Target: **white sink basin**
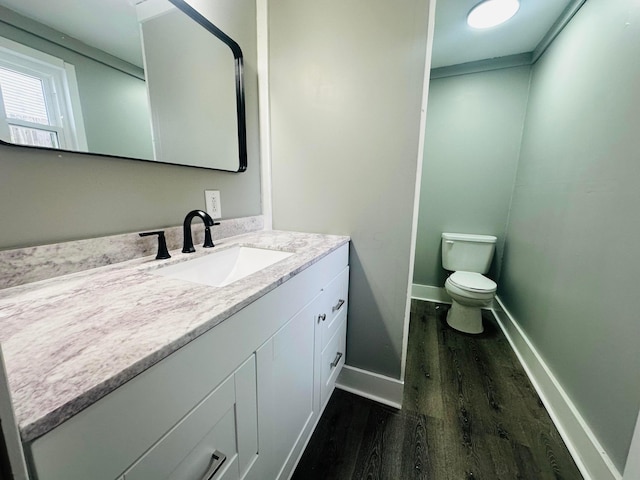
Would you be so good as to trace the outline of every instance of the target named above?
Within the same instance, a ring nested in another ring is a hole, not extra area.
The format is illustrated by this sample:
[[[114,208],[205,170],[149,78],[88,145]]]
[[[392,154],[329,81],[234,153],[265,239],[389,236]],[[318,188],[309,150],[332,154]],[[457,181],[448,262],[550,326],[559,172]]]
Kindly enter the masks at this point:
[[[155,270],[150,273],[170,278],[183,280],[206,285],[218,287],[225,286],[274,264],[292,255],[294,253],[266,249],[242,246],[237,246],[230,248],[213,252],[207,255]]]

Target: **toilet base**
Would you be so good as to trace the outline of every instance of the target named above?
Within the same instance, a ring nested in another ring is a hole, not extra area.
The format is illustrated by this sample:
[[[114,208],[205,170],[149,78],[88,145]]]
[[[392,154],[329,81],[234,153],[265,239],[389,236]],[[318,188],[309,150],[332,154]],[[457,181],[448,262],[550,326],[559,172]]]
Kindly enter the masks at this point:
[[[452,305],[447,314],[447,324],[453,328],[462,332],[472,334],[478,334],[484,331],[482,320],[481,307],[477,306],[464,306],[453,299]]]

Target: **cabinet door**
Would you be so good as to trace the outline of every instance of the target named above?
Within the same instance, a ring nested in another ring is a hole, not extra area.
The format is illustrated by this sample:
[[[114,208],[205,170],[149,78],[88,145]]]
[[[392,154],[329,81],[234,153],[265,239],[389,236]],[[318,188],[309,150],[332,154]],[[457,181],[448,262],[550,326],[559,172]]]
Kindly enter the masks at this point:
[[[244,475],[257,456],[257,440],[255,364],[255,357],[251,356],[239,369],[212,392],[125,473],[124,480],[200,480],[204,478],[215,480],[237,480]]]
[[[316,391],[317,375],[314,382],[314,322],[317,308],[316,299],[295,316],[257,351],[258,377],[258,409],[261,455],[268,452],[270,471],[264,473],[263,478],[275,479],[288,478],[314,426],[318,413],[318,405]]]

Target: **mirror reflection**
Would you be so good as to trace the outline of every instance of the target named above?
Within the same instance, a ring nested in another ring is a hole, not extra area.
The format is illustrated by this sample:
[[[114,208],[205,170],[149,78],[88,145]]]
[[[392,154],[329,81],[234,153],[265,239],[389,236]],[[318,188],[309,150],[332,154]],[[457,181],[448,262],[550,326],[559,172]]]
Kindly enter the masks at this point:
[[[242,172],[246,167],[246,148],[243,144],[244,112],[241,77],[243,60],[210,31],[216,28],[206,21],[216,14],[214,6],[206,5],[206,19],[193,10],[189,14],[199,18],[201,25],[167,0],[56,0],[47,3],[36,0],[0,0],[0,140],[13,144],[68,150]],[[182,9],[199,9],[198,0],[187,3],[176,0]]]

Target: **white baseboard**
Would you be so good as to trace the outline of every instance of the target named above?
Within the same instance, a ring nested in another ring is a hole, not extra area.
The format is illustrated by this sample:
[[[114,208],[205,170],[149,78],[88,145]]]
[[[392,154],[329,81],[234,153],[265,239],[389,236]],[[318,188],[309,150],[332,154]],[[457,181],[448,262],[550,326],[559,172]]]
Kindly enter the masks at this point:
[[[496,297],[493,312],[501,328],[516,354],[564,441],[579,469],[586,480],[622,480],[622,477],[573,403],[529,339],[513,317],[506,309],[498,297]]]
[[[351,366],[345,365],[342,370],[336,382],[336,387],[348,392],[367,398],[398,409],[402,408],[402,403],[404,384],[402,381]]]
[[[434,302],[441,303],[451,303],[451,299],[444,288],[432,286],[417,284],[414,283],[412,286],[412,298],[414,299]]]

